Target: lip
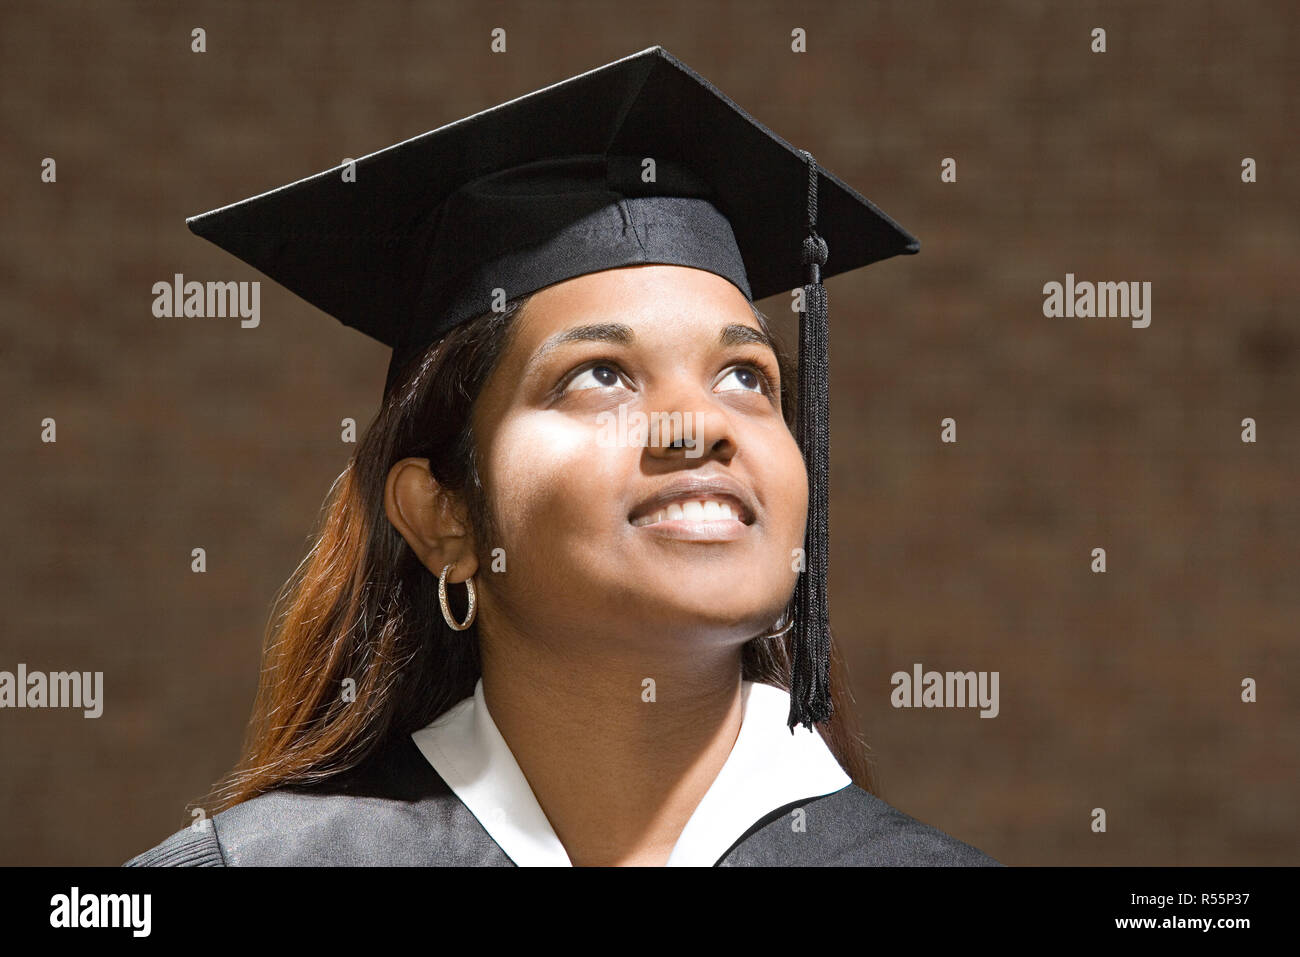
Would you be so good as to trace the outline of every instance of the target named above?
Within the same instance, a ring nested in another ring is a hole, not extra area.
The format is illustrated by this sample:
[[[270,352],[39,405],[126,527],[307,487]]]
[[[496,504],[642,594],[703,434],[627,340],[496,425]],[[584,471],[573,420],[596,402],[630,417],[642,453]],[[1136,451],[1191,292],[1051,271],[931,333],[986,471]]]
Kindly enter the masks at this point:
[[[630,525],[641,517],[651,514],[673,502],[689,500],[710,500],[728,503],[740,519],[704,521],[696,519],[669,519],[649,525],[633,525],[637,530],[675,539],[694,541],[733,541],[744,536],[757,519],[753,496],[747,488],[732,478],[723,476],[688,476],[669,482],[634,507],[626,518]]]
[[[668,519],[654,524],[633,527],[636,532],[649,534],[664,538],[698,543],[727,542],[739,540],[750,533],[750,527],[737,520],[717,520],[707,521],[680,519]]]

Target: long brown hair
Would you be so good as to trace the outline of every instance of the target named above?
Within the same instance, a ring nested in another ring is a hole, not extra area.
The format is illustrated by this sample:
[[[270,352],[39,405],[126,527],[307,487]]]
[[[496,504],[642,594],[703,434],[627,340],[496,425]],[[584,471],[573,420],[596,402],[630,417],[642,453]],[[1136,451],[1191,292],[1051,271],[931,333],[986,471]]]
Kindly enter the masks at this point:
[[[406,457],[427,458],[436,482],[463,495],[480,541],[492,542],[494,521],[482,483],[470,423],[473,404],[509,343],[527,296],[459,325],[406,365],[323,504],[310,549],[277,596],[266,631],[261,678],[240,762],[210,793],[208,806],[218,811],[277,788],[318,783],[356,766],[390,736],[419,730],[472,692],[481,673],[476,625],[457,633],[446,625],[437,602],[437,582],[386,518],[383,491],[390,466]],[[832,719],[818,726],[835,756],[858,787],[874,790],[867,748],[853,726],[853,704],[843,663],[832,641],[831,670]],[[743,647],[743,677],[790,690],[788,635],[780,639],[754,638]],[[788,426],[794,421],[795,379],[788,354],[778,346],[783,412]],[[765,332],[767,318],[755,307],[752,312]]]

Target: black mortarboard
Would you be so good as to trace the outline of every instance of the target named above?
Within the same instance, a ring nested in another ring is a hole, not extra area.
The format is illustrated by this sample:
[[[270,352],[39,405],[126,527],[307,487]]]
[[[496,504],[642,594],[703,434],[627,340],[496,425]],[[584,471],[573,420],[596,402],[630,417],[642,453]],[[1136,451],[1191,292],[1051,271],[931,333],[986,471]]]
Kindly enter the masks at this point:
[[[190,230],[224,248],[335,318],[394,348],[385,393],[404,364],[454,326],[491,309],[496,288],[512,299],[578,275],[639,263],[668,263],[707,269],[732,281],[752,302],[803,285],[805,307],[800,317],[797,436],[810,480],[805,564],[793,599],[791,726],[829,719],[829,624],[827,607],[829,400],[827,304],[821,279],[920,248],[917,240],[857,192],[759,123],[702,77],[658,45],[360,158],[349,177],[344,165],[187,220]]]

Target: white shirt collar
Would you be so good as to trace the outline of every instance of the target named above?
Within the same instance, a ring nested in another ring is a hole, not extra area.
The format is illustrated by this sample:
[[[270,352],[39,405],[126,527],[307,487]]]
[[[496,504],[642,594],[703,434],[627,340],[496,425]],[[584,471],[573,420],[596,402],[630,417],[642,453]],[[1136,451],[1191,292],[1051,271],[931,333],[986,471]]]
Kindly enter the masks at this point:
[[[818,732],[797,725],[792,736],[786,724],[790,700],[787,692],[761,682],[742,682],[742,726],[729,757],[684,828],[666,864],[670,866],[713,866],[744,832],[767,813],[800,800],[832,793],[852,783]],[[512,861],[519,866],[571,866],[571,862],[488,711],[480,677],[472,697],[464,699],[412,737],[421,752]]]

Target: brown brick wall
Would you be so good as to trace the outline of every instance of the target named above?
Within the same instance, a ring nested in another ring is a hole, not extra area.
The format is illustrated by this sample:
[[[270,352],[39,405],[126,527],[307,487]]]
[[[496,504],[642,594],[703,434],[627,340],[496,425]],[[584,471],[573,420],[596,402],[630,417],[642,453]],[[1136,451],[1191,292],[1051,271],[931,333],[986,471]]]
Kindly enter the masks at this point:
[[[107,705],[97,721],[69,712],[0,710],[0,863],[119,863],[188,822],[183,808],[232,765],[249,711],[267,611],[350,448],[337,441],[342,416],[368,421],[379,399],[387,352],[276,286],[262,286],[262,328],[152,318],[152,283],[171,277],[250,280],[260,276],[185,230],[183,218],[302,177],[659,42],[793,144],[805,148],[921,238],[922,252],[829,281],[833,344],[832,609],[887,800],[1012,864],[1295,864],[1300,708],[1297,663],[1300,425],[1300,192],[1297,183],[1300,16],[1294,3],[933,3],[318,3],[49,3],[5,6],[1,19],[0,335],[5,549],[0,560],[0,668],[103,670]],[[889,675],[916,662],[938,670],[999,670],[1002,713],[891,709]],[[1044,318],[1041,285],[1071,272],[1084,279],[1152,282],[1153,323]],[[489,53],[488,30],[508,29],[509,53]],[[1259,703],[1238,701],[1242,676],[1259,679]],[[189,549],[208,548],[208,574],[189,572]],[[1108,53],[1089,53],[1091,27],[1108,29]],[[809,30],[809,53],[788,52],[794,26]],[[1107,548],[1109,573],[1089,572],[1089,550]],[[957,445],[937,441],[944,416],[958,420]],[[189,52],[191,27],[207,28],[208,53]],[[57,445],[38,441],[43,417],[58,419]],[[1089,810],[1107,808],[1108,833],[1090,833]],[[1258,183],[1240,183],[1241,157],[1258,160]],[[39,182],[44,156],[58,160],[58,184]],[[1244,416],[1258,420],[1258,444],[1239,441]],[[957,158],[958,182],[940,183],[939,162]],[[763,303],[791,331],[785,299]]]

